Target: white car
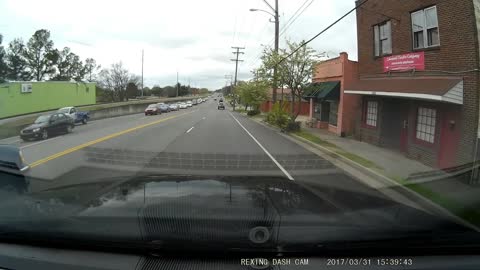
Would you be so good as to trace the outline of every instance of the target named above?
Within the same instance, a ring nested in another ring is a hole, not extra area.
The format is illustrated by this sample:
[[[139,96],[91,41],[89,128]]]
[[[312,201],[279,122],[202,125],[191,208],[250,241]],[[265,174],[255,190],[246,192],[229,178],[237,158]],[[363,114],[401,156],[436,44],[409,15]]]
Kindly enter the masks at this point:
[[[169,105],[169,106],[172,111],[176,111],[180,109],[179,108],[178,104],[174,103],[170,104]]]
[[[204,101],[200,98],[196,101],[198,101],[198,103],[202,103]]]
[[[179,109],[184,109],[188,108],[187,104],[183,102],[181,103],[179,103]]]
[[[192,101],[188,101],[186,102],[187,106],[188,107],[192,107],[193,105]]]

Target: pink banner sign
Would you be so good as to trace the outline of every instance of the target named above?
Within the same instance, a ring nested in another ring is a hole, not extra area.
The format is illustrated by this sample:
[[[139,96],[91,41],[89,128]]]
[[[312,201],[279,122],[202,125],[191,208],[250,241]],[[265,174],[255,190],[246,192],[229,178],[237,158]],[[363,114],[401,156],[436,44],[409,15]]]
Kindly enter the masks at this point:
[[[395,55],[384,57],[384,72],[395,71],[418,70],[425,70],[425,61],[424,52],[417,52],[415,53],[411,53],[399,55]]]

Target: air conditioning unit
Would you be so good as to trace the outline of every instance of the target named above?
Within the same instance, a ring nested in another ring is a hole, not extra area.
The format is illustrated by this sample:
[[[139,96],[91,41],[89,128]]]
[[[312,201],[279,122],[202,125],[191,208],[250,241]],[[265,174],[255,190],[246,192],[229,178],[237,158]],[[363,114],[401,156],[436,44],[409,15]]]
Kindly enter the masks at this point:
[[[32,84],[22,84],[21,87],[21,93],[31,93],[32,91]]]

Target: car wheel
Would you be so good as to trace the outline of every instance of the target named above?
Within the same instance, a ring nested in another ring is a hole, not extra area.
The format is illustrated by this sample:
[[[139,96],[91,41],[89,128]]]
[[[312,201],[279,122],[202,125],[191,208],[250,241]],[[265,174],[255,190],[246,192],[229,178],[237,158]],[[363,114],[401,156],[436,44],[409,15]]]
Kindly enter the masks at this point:
[[[41,139],[46,140],[44,139],[48,139],[49,135],[47,130],[45,128],[42,132]]]
[[[68,125],[66,129],[66,133],[71,133],[73,130],[73,126],[72,125]]]
[[[87,120],[88,122],[87,118],[83,118],[82,120],[82,124],[85,124],[83,125],[87,124]]]

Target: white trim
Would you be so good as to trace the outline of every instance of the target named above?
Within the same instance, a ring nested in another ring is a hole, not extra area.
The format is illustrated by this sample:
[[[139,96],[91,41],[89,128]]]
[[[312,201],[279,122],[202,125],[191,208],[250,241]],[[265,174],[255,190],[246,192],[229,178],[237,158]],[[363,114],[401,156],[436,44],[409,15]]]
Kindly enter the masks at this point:
[[[398,92],[373,91],[362,91],[348,90],[344,90],[344,93],[348,94],[369,95],[385,96],[413,98],[431,100],[445,102],[453,103],[463,105],[463,100],[461,101],[447,97],[443,96],[427,94],[410,93]]]

